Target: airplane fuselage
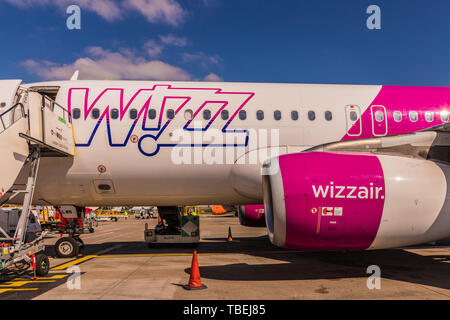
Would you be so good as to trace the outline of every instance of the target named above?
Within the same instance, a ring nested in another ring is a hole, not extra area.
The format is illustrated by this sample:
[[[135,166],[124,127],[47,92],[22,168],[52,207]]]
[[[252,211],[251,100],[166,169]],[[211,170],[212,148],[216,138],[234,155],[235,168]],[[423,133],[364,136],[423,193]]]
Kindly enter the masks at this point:
[[[87,81],[61,81],[26,85],[32,87],[59,86],[56,101],[72,113],[76,152],[73,158],[42,158],[34,199],[36,203],[43,203],[40,199],[59,204],[71,204],[83,206],[146,205],[233,204],[257,204],[263,202],[260,173],[261,164],[268,158],[280,154],[299,152],[317,145],[337,141],[410,133],[447,122],[450,109],[450,88],[344,85],[284,84],[182,82]]]

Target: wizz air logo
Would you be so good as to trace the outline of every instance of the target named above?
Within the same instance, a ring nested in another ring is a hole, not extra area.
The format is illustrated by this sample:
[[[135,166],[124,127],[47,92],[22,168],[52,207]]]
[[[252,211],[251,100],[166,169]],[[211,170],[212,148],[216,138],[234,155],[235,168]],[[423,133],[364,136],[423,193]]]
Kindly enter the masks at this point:
[[[212,144],[204,141],[195,140],[183,147],[230,147],[247,146],[249,137],[248,130],[228,129],[230,124],[253,96],[253,92],[228,92],[218,88],[175,88],[170,85],[155,85],[151,88],[144,88],[133,90],[118,88],[70,88],[68,92],[68,107],[71,112],[76,108],[81,110],[81,118],[74,121],[77,147],[89,147],[93,142],[95,137],[102,128],[106,131],[109,145],[113,147],[124,147],[131,143],[135,143],[142,154],[146,156],[154,156],[164,147],[172,147],[181,145],[170,138],[175,130],[181,128],[186,132],[204,132],[213,127],[219,130],[226,136],[232,135],[231,143]],[[85,123],[78,125],[82,128],[77,130],[78,121]]]
[[[334,182],[331,181],[329,185],[312,185],[312,188],[315,198],[344,199],[383,199],[385,198],[383,187],[375,186],[371,181],[368,186],[342,186],[334,185]]]

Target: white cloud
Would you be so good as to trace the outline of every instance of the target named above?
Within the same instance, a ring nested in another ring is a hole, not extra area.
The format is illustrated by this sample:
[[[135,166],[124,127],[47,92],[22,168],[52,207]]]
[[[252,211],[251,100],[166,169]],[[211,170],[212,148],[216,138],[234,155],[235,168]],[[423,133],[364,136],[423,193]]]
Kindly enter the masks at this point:
[[[165,48],[165,47],[170,45],[179,47],[183,47],[186,46],[187,42],[187,38],[183,37],[178,37],[173,35],[169,35],[163,36],[164,35],[159,35],[159,41],[158,41],[151,39],[146,41],[144,45],[144,48],[150,57],[156,57],[160,55]]]
[[[92,11],[96,13],[108,21],[112,21],[120,18],[122,13],[121,9],[114,1],[108,0],[79,0],[75,3],[84,9]],[[72,0],[62,0],[68,4],[69,6],[75,2]],[[60,0],[57,1],[60,2]]]
[[[86,57],[82,57],[69,64],[59,64],[48,61],[27,60],[21,63],[27,70],[38,75],[44,79],[69,79],[75,70],[79,70],[80,74],[79,79],[85,79],[94,80],[107,78],[111,80],[127,79],[144,80],[190,80],[190,75],[183,69],[158,60],[149,60],[139,57],[128,51],[117,52],[113,52],[100,47],[90,47],[86,49]]]
[[[164,48],[164,46],[160,44],[153,40],[148,40],[144,45],[144,47],[150,57],[155,57],[159,56],[162,52]]]
[[[92,11],[109,21],[113,21],[123,18],[124,13],[128,11],[136,11],[143,15],[149,22],[156,23],[164,23],[176,26],[182,23],[187,13],[176,0],[123,0],[119,1],[109,0],[5,0],[5,1],[22,9],[25,9],[37,6],[56,6],[64,10],[70,5],[74,4],[78,5],[84,10]]]
[[[153,23],[158,22],[164,22],[175,26],[181,24],[184,20],[186,12],[177,1],[173,0],[124,0],[123,7],[133,9],[139,12],[146,17],[148,21]]]
[[[203,80],[205,81],[216,82],[221,82],[225,80],[221,77],[213,73],[211,73],[206,76],[205,76]]]
[[[187,39],[188,38],[175,36],[171,34],[167,35],[159,35],[161,42],[167,45],[172,45],[180,47],[182,47],[186,46],[188,42]]]
[[[205,69],[210,67],[213,66],[220,66],[222,62],[222,58],[218,55],[208,55],[203,52],[198,52],[193,54],[189,53],[184,53],[182,57],[183,58],[183,62],[187,64],[197,64],[201,65]]]

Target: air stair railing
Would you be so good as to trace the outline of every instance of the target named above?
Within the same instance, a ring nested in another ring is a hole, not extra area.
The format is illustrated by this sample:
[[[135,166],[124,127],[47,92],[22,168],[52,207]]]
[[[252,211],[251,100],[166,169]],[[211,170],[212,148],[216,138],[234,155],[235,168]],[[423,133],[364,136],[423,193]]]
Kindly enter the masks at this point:
[[[42,108],[47,108],[53,112],[61,118],[69,123],[72,123],[72,116],[70,112],[65,108],[53,100],[48,97],[44,95],[42,97]]]
[[[0,134],[10,127],[19,120],[25,117],[25,109],[23,104],[19,102],[14,105],[1,114],[0,115]],[[20,108],[20,112],[18,117],[15,116],[17,115],[16,111],[19,107]]]

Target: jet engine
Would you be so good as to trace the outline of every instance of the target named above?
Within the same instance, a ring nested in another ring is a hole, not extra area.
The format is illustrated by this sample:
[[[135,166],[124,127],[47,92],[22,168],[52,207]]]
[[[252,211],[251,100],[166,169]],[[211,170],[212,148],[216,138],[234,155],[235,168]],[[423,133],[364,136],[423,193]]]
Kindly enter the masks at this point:
[[[265,227],[266,225],[264,211],[264,205],[240,205],[237,210],[238,210],[239,221],[241,225],[251,227]]]
[[[386,155],[351,153],[309,152],[283,155],[269,159],[264,164],[263,188],[266,223],[270,240],[274,244],[281,247],[318,250],[357,250],[390,248],[408,245],[420,244],[450,237],[450,195],[447,187],[450,176],[450,167],[446,164],[423,159]]]

